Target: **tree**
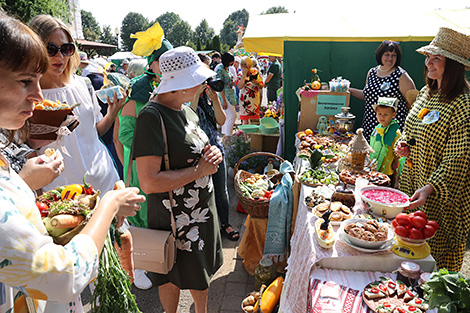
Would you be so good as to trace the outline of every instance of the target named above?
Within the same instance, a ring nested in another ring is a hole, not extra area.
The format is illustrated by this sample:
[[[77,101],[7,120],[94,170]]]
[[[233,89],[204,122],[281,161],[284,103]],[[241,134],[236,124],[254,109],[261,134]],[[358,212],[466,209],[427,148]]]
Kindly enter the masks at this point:
[[[207,51],[212,50],[213,50],[212,47],[212,40],[208,40],[205,46],[204,50],[209,50]]]
[[[188,41],[192,38],[193,38],[192,34],[193,32],[190,25],[185,21],[180,20],[182,21],[177,22],[170,30],[168,34],[165,34],[165,37],[171,42],[174,47],[182,46],[186,45]]]
[[[200,37],[198,37],[197,40],[196,49],[197,51],[201,51],[202,49],[202,45]]]
[[[134,41],[137,39],[130,38],[130,35],[136,33],[140,31],[145,31],[149,27],[149,23],[147,19],[140,13],[130,12],[124,17],[121,28],[120,32],[122,47],[125,51],[131,51],[133,47]]]
[[[104,43],[118,46],[118,39],[117,35],[112,32],[110,25],[104,25],[99,39],[101,41],[100,42]]]
[[[83,31],[84,39],[92,41],[97,41],[100,36],[101,36],[101,32],[99,24],[96,20],[92,13],[84,10],[81,10],[82,29]]]
[[[27,23],[35,16],[39,14],[49,14],[58,18],[65,22],[69,22],[71,19],[71,12],[68,0],[0,0],[0,6],[4,11],[17,18],[25,23]]]
[[[198,51],[196,45],[197,44],[194,44],[190,39],[186,44],[186,46],[191,47],[193,50]]]
[[[215,51],[221,52],[222,48],[221,50],[221,44],[220,37],[216,35],[216,36],[213,37],[212,42],[212,50],[217,50]]]
[[[231,48],[236,44],[237,40],[237,35],[238,27],[242,25],[247,26],[249,17],[249,12],[244,9],[242,10],[236,11],[230,14],[228,18],[224,22],[223,27],[220,32],[220,39],[223,44],[228,44]]]
[[[195,28],[194,34],[194,38],[196,41],[196,38],[200,38],[202,44],[204,44],[209,40],[211,40],[215,34],[215,32],[213,28],[209,26],[207,21],[205,20],[207,19],[203,19],[199,25]]]
[[[263,14],[272,14],[285,13],[289,13],[289,11],[283,6],[279,6],[277,7],[272,7],[267,10],[267,11],[260,13]]]
[[[165,35],[166,36],[170,31],[172,27],[178,23],[181,19],[179,15],[173,12],[167,12],[161,15],[156,19],[164,31]]]

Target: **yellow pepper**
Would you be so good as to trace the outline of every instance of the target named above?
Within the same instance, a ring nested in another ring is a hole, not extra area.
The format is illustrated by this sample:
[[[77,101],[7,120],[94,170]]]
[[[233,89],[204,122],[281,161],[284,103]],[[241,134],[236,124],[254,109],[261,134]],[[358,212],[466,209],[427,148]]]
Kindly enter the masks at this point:
[[[61,199],[64,200],[71,200],[78,196],[78,195],[82,194],[84,190],[82,185],[78,184],[73,184],[65,187],[63,191],[61,193]]]

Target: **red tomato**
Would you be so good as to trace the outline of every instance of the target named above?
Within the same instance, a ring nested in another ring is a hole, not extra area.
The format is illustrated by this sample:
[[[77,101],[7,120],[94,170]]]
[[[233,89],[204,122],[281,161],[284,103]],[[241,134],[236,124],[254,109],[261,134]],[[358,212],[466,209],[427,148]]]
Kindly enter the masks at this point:
[[[422,229],[426,225],[426,221],[423,217],[416,215],[414,217],[410,218],[411,222],[412,225],[417,228]]]
[[[406,227],[402,226],[399,226],[394,229],[394,230],[397,235],[404,237],[408,237],[409,233],[409,231]]]
[[[413,312],[417,310],[417,307],[415,306],[408,306],[408,311]]]
[[[428,220],[427,223],[427,225],[429,225],[433,227],[436,231],[439,229],[438,223],[437,222],[432,220]]]
[[[405,313],[407,312],[403,309],[399,307],[397,307],[396,310],[400,313]]]
[[[414,211],[413,213],[408,214],[408,216],[410,219],[415,216],[415,215]]]
[[[49,208],[47,204],[38,201],[37,203],[36,201],[36,205],[39,210],[41,214],[41,217],[47,217],[49,213]]]
[[[395,228],[400,225],[398,223],[395,218],[392,222],[392,226]]]
[[[395,219],[399,225],[404,226],[405,226],[409,225],[411,221],[410,220],[408,215],[404,213],[399,213],[396,217]]]
[[[422,299],[418,298],[416,298],[415,301],[416,304],[420,304],[424,301]]]
[[[425,219],[426,220],[427,220],[427,216],[426,213],[420,210],[419,210],[415,212],[414,213],[415,216],[419,216]]]
[[[430,238],[435,235],[436,230],[431,225],[427,224],[424,226],[423,233],[424,237],[426,238]]]
[[[409,231],[409,238],[412,239],[423,239],[423,235],[422,231],[416,228],[411,228]]]

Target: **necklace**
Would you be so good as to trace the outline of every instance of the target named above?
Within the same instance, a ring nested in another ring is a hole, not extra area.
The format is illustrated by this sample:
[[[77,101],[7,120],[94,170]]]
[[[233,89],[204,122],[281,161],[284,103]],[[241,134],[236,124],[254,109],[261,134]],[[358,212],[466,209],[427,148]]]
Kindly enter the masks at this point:
[[[386,70],[381,69],[381,65],[379,65],[378,70],[382,72],[386,72],[393,68],[395,66],[389,67],[391,68],[385,69]]]

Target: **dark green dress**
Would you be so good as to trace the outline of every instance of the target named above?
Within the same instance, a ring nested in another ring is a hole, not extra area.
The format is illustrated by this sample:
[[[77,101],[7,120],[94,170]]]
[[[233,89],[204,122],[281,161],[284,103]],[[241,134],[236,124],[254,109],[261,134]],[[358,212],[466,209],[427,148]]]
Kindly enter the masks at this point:
[[[175,265],[168,275],[154,274],[154,280],[157,285],[161,285],[170,282],[182,289],[204,290],[208,288],[211,277],[222,264],[222,248],[217,214],[213,190],[212,176],[208,175],[173,191],[173,198],[176,203],[173,208],[177,230],[177,260]],[[176,111],[150,101],[141,111],[137,119],[134,140],[134,158],[145,156],[164,156],[164,144],[161,130],[160,115],[163,119],[167,131],[170,166],[172,170],[190,167],[195,165],[203,153],[203,149],[209,142],[208,138],[200,127],[197,115],[190,107],[184,106],[181,111]],[[148,194],[148,228],[171,230],[168,192]],[[160,170],[164,170],[164,160]],[[159,110],[160,116],[155,109]]]

